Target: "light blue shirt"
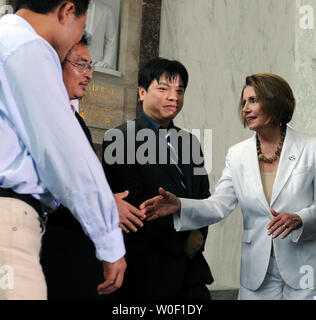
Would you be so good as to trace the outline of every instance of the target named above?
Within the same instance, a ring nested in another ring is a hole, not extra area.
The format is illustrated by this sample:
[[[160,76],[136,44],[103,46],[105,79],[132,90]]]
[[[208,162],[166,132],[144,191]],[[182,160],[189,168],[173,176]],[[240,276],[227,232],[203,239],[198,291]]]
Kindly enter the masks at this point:
[[[38,35],[29,23],[19,16],[8,14],[1,18],[0,25],[0,188],[10,188],[19,193],[30,194],[39,200],[48,209],[53,210],[56,205],[54,199],[58,200],[71,211],[81,224],[85,232],[95,244],[97,259],[113,262],[122,257],[125,253],[122,231],[119,227],[119,217],[114,198],[106,179],[101,165],[79,124],[69,107],[69,99],[63,82],[60,62],[57,53],[49,43]]]

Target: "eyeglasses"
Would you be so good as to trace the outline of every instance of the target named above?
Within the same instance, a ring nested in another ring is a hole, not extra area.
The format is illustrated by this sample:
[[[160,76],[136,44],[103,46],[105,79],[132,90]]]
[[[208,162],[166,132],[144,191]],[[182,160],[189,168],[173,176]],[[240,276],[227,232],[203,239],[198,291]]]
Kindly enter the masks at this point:
[[[82,72],[86,72],[84,71],[89,70],[91,74],[92,73],[94,72],[95,68],[94,66],[82,63],[78,63],[73,61],[67,60],[66,61],[70,63],[74,66],[78,68]]]

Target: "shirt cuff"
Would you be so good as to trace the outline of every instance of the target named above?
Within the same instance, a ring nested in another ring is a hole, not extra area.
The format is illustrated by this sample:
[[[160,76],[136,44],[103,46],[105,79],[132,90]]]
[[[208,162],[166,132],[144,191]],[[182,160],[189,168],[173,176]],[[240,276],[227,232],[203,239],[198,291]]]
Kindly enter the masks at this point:
[[[190,203],[192,199],[179,198],[181,202],[181,211],[179,212],[174,213],[173,216],[174,227],[176,231],[180,231],[191,230],[190,226],[190,222],[187,218],[186,220],[186,213],[191,210]],[[187,206],[185,205],[188,204]]]
[[[96,257],[100,260],[112,263],[118,260],[124,256],[126,252],[125,249],[122,231],[120,228],[117,228],[103,236],[100,242],[100,245],[96,244]]]
[[[181,229],[181,219],[180,214],[181,213],[177,212],[173,214],[173,218],[174,228],[177,232],[178,231]]]

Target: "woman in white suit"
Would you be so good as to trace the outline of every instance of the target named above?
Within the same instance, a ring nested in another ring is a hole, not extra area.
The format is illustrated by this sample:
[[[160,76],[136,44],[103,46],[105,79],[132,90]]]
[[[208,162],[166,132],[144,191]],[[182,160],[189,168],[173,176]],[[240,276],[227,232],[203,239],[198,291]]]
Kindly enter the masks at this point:
[[[194,229],[216,223],[229,215],[239,202],[243,215],[244,229],[242,245],[240,299],[312,299],[316,294],[315,284],[316,276],[316,187],[315,183],[316,165],[316,139],[296,132],[286,124],[291,120],[295,107],[295,100],[291,88],[285,80],[276,75],[264,73],[246,77],[246,84],[242,91],[239,108],[239,113],[244,125],[255,132],[253,137],[229,148],[226,160],[226,166],[212,196],[204,200],[180,199],[160,188],[160,195],[143,203],[141,207],[150,220],[173,213],[175,227],[178,231]]]

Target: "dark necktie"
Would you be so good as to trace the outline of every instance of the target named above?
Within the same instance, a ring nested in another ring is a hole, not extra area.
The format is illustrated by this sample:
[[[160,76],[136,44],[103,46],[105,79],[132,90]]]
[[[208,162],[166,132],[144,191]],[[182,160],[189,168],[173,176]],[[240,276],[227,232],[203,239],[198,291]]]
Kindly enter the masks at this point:
[[[183,188],[187,191],[187,188],[185,184],[185,178],[183,172],[180,167],[179,157],[178,154],[175,149],[172,145],[170,141],[170,132],[168,132],[165,137],[167,141],[167,147],[169,152],[170,158],[170,163],[176,167],[180,180],[180,182]]]

